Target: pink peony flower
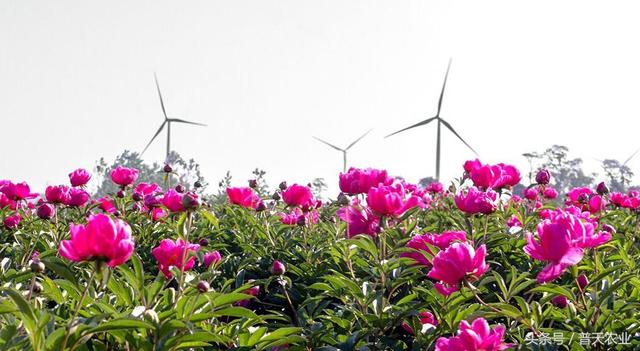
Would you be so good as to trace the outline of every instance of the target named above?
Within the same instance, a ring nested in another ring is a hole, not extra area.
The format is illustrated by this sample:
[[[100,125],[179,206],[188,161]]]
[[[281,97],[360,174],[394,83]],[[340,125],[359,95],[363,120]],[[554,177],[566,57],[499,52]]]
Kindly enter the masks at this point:
[[[46,203],[44,203],[37,207],[36,211],[36,215],[41,219],[47,220],[50,219],[55,216],[56,211],[54,205]]]
[[[496,202],[497,198],[497,194],[492,190],[488,190],[485,192],[480,191],[475,187],[469,187],[466,192],[462,191],[455,196],[454,200],[457,207],[462,211],[468,214],[475,214],[479,213],[488,214],[492,213],[496,210],[497,204]]]
[[[435,328],[438,324],[438,322],[434,315],[430,312],[426,311],[421,311],[418,316],[420,321],[420,322],[423,326],[423,330],[426,328]],[[408,323],[404,322],[401,325],[403,329],[409,333],[409,334],[414,335],[414,330]]]
[[[2,209],[8,206],[10,206],[13,201],[8,198],[3,192],[0,192],[0,209]]]
[[[160,271],[164,274],[167,279],[173,278],[169,267],[176,267],[185,271],[191,270],[195,263],[195,256],[188,257],[190,253],[194,253],[199,250],[200,246],[196,244],[185,243],[180,239],[174,242],[172,239],[163,239],[158,246],[152,250],[152,254],[158,262]]]
[[[251,187],[230,187],[226,189],[227,195],[230,203],[241,206],[247,208],[255,209],[262,200],[260,198]]]
[[[91,177],[91,176],[87,170],[80,168],[79,168],[70,173],[69,176],[71,186],[74,187],[83,186],[87,184]]]
[[[501,325],[496,326],[495,328],[491,329],[488,323],[485,319],[480,317],[476,319],[470,324],[466,321],[461,321],[457,335],[449,338],[439,337],[436,343],[435,351],[496,351],[505,350],[511,348],[513,344],[504,343],[505,328]]]
[[[131,227],[125,222],[118,219],[113,220],[108,216],[104,214],[97,214],[89,216],[86,226],[70,224],[70,229],[71,239],[62,241],[59,250],[59,254],[63,257],[75,262],[98,260],[103,260],[111,267],[115,267],[127,261],[131,256],[134,250],[134,241],[131,234]]]
[[[548,213],[548,219],[543,220],[537,227],[538,239],[534,240],[533,233],[526,234],[527,244],[523,249],[529,256],[536,260],[549,262],[545,268],[537,275],[537,282],[542,283],[557,279],[567,267],[577,264],[582,258],[584,253],[583,249],[597,246],[611,239],[611,234],[606,232],[595,233],[595,227],[593,223],[581,219],[573,214],[562,211]]]
[[[534,201],[537,199],[538,195],[538,189],[534,187],[530,187],[532,188],[526,188],[523,192],[523,196],[527,199],[533,201]]]
[[[480,277],[488,270],[488,266],[485,261],[486,249],[484,245],[480,246],[477,251],[469,243],[463,242],[455,242],[445,249],[439,252],[434,258],[432,263],[433,267],[426,276],[441,281],[435,284],[436,290],[442,295],[447,296],[458,290],[462,281],[475,281]]]
[[[404,252],[399,255],[402,257],[412,258],[415,262],[415,264],[422,265],[429,267],[431,266],[431,262],[425,256],[422,251],[431,255],[433,254],[428,245],[436,247],[443,250],[450,246],[452,242],[466,242],[466,234],[462,231],[445,231],[444,233],[438,234],[427,233],[422,235],[415,235],[407,242],[406,246],[417,251],[411,252]]]
[[[113,202],[109,197],[105,196],[95,201],[99,204],[99,208],[103,211],[107,213],[113,213],[117,210],[114,203]]]
[[[393,183],[393,179],[388,176],[386,170],[380,170],[368,168],[366,169],[360,169],[351,167],[348,172],[339,174],[339,184],[340,190],[344,193],[353,195],[358,194],[363,194],[368,192],[370,188],[379,186],[380,184],[385,185],[390,185]]]
[[[45,191],[45,195],[48,202],[56,204],[63,204],[68,202],[70,197],[69,191],[69,187],[62,185],[58,186],[48,186]]]
[[[366,200],[369,207],[376,214],[382,216],[390,216],[399,217],[407,211],[422,204],[420,197],[412,194],[407,195],[405,188],[402,184],[398,184],[394,186],[379,185],[381,186],[370,188],[367,194]]]
[[[427,191],[432,193],[437,194],[443,193],[444,189],[443,184],[439,182],[431,182],[426,188]]]
[[[30,187],[26,182],[18,183],[14,183],[8,182],[2,187],[0,191],[2,191],[10,200],[14,201],[18,201],[26,199],[33,198],[38,195],[30,192]]]
[[[377,235],[379,228],[379,219],[375,216],[373,214],[370,209],[360,206],[357,201],[350,205],[339,209],[337,212],[339,218],[347,223],[347,233],[346,231],[347,238],[351,238],[356,235],[363,234],[373,237]]]
[[[522,228],[522,224],[518,217],[516,215],[512,215],[507,221],[506,223],[509,228],[518,227]]]
[[[519,183],[521,178],[520,173],[516,167],[508,164],[501,163],[494,165],[483,165],[478,159],[465,162],[464,168],[468,176],[473,182],[475,186],[485,189],[491,188],[496,189],[515,186]]]
[[[558,194],[558,193],[555,188],[550,187],[546,187],[543,191],[543,197],[546,199],[552,200],[557,198]]]
[[[114,169],[110,173],[112,181],[117,184],[123,187],[129,186],[134,183],[137,179],[139,175],[138,169],[119,166]]]
[[[155,194],[161,191],[161,189],[159,185],[155,183],[151,183],[141,182],[136,185],[136,186],[134,190],[134,193],[138,193],[142,195],[143,197],[147,195],[154,194]]]
[[[302,186],[297,184],[294,184],[286,188],[282,193],[282,198],[287,205],[292,206],[298,206],[307,209],[311,207],[315,207],[316,203],[314,199],[310,188],[306,186]]]
[[[215,250],[214,251],[208,252],[203,256],[203,265],[208,268],[213,264],[221,261],[221,256],[219,252],[220,251]]]
[[[21,215],[19,213],[15,213],[13,214],[8,216],[4,218],[3,223],[5,228],[9,230],[17,228],[20,223],[22,219]]]
[[[182,199],[183,195],[179,193],[173,189],[169,189],[163,196],[161,201],[164,206],[171,212],[181,212],[185,210]]]
[[[66,205],[72,207],[80,207],[84,205],[89,201],[90,195],[84,190],[80,188],[71,188],[69,191],[69,198],[65,204]]]

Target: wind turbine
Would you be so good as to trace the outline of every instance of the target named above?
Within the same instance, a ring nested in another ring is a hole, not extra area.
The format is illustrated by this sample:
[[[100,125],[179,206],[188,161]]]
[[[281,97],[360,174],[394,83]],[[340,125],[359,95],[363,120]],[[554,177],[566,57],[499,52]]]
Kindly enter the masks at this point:
[[[171,150],[170,146],[171,128],[171,123],[182,123],[195,125],[202,126],[207,126],[204,124],[198,123],[176,118],[169,118],[167,115],[161,92],[156,74],[154,72],[154,77],[157,90],[164,118],[163,122],[157,131],[141,153],[141,155],[144,153],[155,139],[162,131],[166,124],[167,128],[166,156],[165,162],[167,161]]]
[[[371,129],[369,130],[354,141],[345,148],[344,149],[336,146],[328,142],[314,136],[312,137],[315,139],[329,146],[334,149],[343,153],[343,172],[346,172],[347,160],[347,153],[350,148],[351,148],[368,134],[373,130]]]
[[[451,60],[450,58],[448,65],[438,103],[437,114],[433,117],[427,119],[415,124],[385,136],[387,138],[394,135],[413,128],[428,124],[433,121],[437,121],[437,131],[436,154],[436,180],[440,180],[440,170],[441,148],[441,125],[444,125],[448,129],[473,152],[477,155],[477,152],[460,136],[447,121],[441,118],[440,115],[443,98],[444,93],[451,64]]]

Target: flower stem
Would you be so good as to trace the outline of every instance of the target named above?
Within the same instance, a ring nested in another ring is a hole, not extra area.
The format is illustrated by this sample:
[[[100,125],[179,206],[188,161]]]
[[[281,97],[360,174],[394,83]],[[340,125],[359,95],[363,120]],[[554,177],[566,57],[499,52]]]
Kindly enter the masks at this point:
[[[96,273],[100,267],[99,268],[100,263],[96,260],[96,264],[88,280],[85,288],[76,306],[73,316],[70,318],[66,328],[65,335],[60,350],[64,350],[68,341],[70,334],[70,330],[73,322],[77,316],[81,307],[82,307],[84,300],[86,297],[89,289],[92,283]]]

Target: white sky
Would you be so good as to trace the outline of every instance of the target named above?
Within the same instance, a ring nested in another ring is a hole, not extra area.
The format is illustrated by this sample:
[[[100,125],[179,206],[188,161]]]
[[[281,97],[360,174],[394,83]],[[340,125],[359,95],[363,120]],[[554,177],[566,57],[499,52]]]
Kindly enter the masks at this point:
[[[141,150],[163,120],[153,81],[153,72],[157,70],[169,115],[209,124],[207,128],[179,125],[172,129],[172,147],[182,155],[199,161],[212,186],[230,169],[237,185],[244,185],[256,166],[266,170],[272,186],[281,180],[304,182],[323,176],[334,188],[342,165],[341,154],[311,139],[312,134],[344,146],[371,127],[376,129],[350,152],[351,165],[385,168],[412,181],[434,173],[435,124],[386,139],[382,136],[434,115],[447,60],[454,57],[441,115],[479,152],[482,161],[515,163],[528,172],[522,152],[539,151],[555,143],[570,146],[573,155],[584,158],[589,170],[599,171],[596,158],[625,159],[640,146],[638,135],[640,60],[638,45],[640,3],[632,1],[328,1],[324,0],[188,1],[51,1],[5,0],[0,3],[0,179],[27,180],[38,191],[47,184],[67,183],[67,173],[78,166],[90,169],[101,155],[111,160],[124,149]],[[443,179],[460,175],[462,162],[474,155],[443,129]],[[160,136],[144,157],[150,161],[163,161],[165,138]],[[629,164],[640,173],[640,156]]]

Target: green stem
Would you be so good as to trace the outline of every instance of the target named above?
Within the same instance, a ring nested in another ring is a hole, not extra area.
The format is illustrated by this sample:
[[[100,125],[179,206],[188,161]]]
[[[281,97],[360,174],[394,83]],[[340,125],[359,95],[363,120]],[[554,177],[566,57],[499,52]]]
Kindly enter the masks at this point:
[[[87,282],[87,284],[76,306],[73,316],[69,320],[66,327],[65,336],[62,343],[60,350],[64,350],[68,341],[70,334],[70,330],[73,322],[77,316],[81,307],[82,307],[84,300],[86,297],[89,289],[92,283],[96,273],[98,271],[100,263],[97,260],[95,266]]]

